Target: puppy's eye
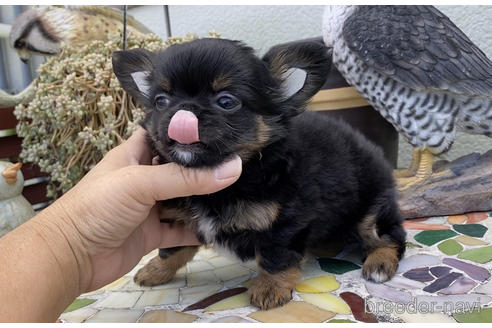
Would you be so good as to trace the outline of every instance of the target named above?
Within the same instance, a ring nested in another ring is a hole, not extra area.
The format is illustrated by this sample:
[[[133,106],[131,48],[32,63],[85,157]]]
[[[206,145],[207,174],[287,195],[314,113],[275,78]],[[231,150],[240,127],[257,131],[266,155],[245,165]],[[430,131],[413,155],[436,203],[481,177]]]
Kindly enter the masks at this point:
[[[216,101],[218,106],[223,109],[229,111],[231,111],[237,109],[241,106],[241,101],[235,97],[229,94],[219,94],[219,95]]]
[[[162,110],[167,108],[170,102],[169,98],[165,95],[162,94],[158,95],[157,95],[154,100],[155,106],[158,109]]]

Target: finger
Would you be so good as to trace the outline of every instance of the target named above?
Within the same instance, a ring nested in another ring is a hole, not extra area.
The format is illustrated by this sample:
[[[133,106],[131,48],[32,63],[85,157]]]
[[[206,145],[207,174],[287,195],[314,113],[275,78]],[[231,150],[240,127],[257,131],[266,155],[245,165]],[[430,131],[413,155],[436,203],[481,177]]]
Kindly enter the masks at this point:
[[[147,136],[147,132],[143,128],[139,127],[132,135],[129,139],[122,144],[126,151],[128,155],[130,160],[130,164],[151,164],[151,150],[146,140]]]
[[[122,168],[123,172],[116,176],[124,180],[120,184],[127,187],[133,198],[147,205],[152,205],[158,200],[162,200],[193,195],[198,195],[214,193],[232,184],[239,178],[242,168],[242,163],[240,158],[236,155],[234,158],[213,169],[199,169],[185,168],[180,166],[175,163],[153,166],[145,166],[141,165]]]

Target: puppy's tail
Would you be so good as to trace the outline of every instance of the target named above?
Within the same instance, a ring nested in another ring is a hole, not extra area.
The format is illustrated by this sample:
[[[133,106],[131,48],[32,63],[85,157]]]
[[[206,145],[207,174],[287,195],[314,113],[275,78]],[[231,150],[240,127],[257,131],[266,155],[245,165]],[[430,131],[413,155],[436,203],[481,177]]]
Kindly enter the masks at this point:
[[[358,225],[358,231],[362,245],[367,255],[362,270],[362,274],[365,279],[377,282],[383,282],[392,278],[397,271],[398,263],[404,253],[406,234],[402,226],[402,218],[397,205],[393,189],[386,191],[379,199],[377,203]]]
[[[403,220],[396,201],[395,191],[391,189],[386,191],[383,195],[379,197],[375,205],[371,208],[369,212],[358,225],[358,233],[361,239],[363,248],[368,252],[376,248],[389,247],[396,248],[398,257],[400,260],[405,250],[406,233],[402,225]]]

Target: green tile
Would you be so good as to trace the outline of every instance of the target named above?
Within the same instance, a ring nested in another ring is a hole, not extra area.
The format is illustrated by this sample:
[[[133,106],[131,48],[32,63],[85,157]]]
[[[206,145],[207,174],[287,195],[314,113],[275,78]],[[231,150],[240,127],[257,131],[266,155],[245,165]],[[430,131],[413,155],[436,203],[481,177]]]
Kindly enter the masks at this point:
[[[422,246],[418,244],[410,242],[407,242],[405,243],[407,248],[422,248]]]
[[[328,272],[336,274],[342,274],[350,271],[359,269],[361,267],[351,262],[345,260],[330,258],[319,258],[318,261],[322,270]]]
[[[480,224],[455,224],[454,226],[453,224],[453,229],[458,232],[472,237],[483,237],[488,228]]]
[[[458,256],[458,258],[468,260],[479,263],[486,263],[492,260],[492,246],[485,246],[487,247],[475,248],[471,249],[461,252]]]
[[[476,308],[470,313],[470,312],[465,310],[463,314],[454,313],[453,316],[458,322],[463,323],[491,323],[492,321],[492,308],[486,308],[476,309]]]
[[[419,233],[414,236],[414,239],[418,242],[425,245],[430,246],[438,242],[452,237],[457,235],[457,233],[451,230],[445,229],[447,230],[429,230],[423,231]]]
[[[444,254],[449,255],[455,255],[462,251],[464,249],[463,248],[459,243],[452,239],[449,239],[442,242],[438,245],[438,249],[441,250]]]
[[[97,300],[93,299],[87,299],[81,298],[83,299],[77,299],[63,312],[65,313],[73,311],[86,306],[95,302]]]

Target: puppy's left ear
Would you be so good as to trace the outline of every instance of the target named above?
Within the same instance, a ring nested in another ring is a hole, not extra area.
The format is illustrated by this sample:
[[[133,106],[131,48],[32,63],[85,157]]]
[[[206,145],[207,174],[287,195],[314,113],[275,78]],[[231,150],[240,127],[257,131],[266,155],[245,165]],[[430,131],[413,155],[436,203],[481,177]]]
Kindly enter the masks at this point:
[[[264,55],[263,59],[267,64],[273,77],[277,79],[280,83],[279,102],[290,107],[295,111],[294,115],[302,111],[312,96],[316,94],[324,84],[331,66],[331,53],[330,49],[326,47],[321,37],[315,38],[281,44],[273,47]]]

